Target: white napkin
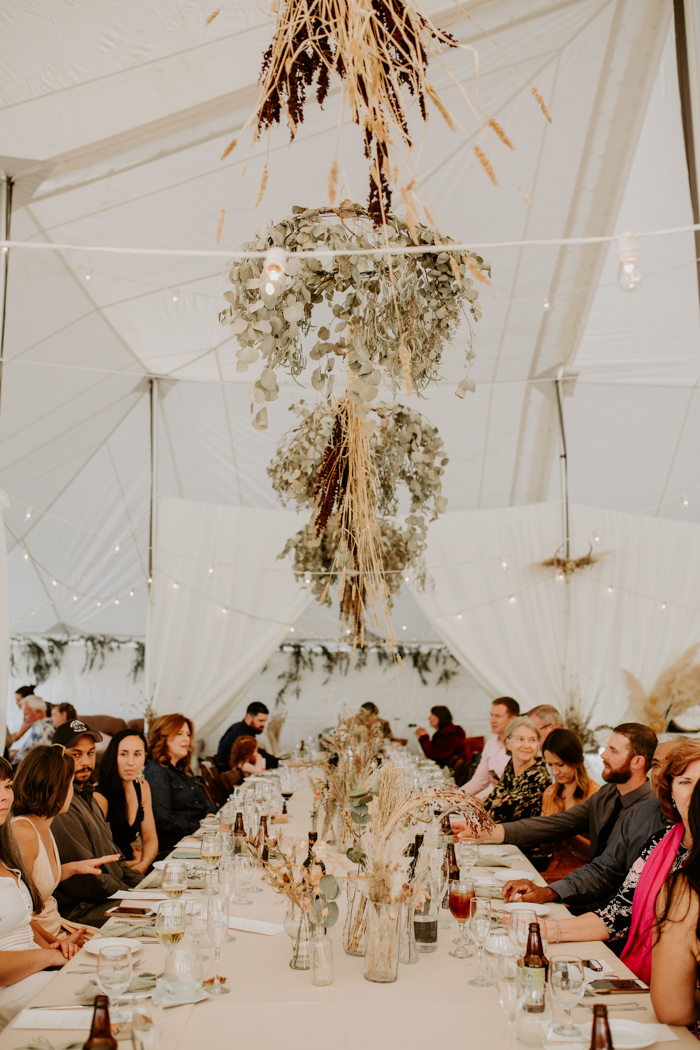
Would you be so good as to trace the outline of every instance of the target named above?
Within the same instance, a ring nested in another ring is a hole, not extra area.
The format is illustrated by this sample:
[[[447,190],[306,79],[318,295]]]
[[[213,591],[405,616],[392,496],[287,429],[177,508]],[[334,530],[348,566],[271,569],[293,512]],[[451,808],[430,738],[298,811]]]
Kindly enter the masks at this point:
[[[283,925],[256,920],[241,918],[233,916],[229,918],[229,928],[243,932],[255,933],[270,936],[283,932],[284,928]]]
[[[81,1029],[90,1030],[94,1008],[77,1007],[73,1009],[44,1009],[38,1008],[22,1010],[12,1023],[12,1027],[20,1029]]]

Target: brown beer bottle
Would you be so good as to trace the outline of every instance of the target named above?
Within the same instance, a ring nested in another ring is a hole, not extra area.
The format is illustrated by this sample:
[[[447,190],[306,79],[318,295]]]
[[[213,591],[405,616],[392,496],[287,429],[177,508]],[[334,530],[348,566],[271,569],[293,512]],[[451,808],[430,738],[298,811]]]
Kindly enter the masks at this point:
[[[312,847],[316,844],[318,837],[317,832],[308,832],[308,853],[306,858],[303,863],[303,867],[309,869],[312,864],[318,864],[325,873],[325,866],[322,861],[315,859],[312,852]]]
[[[449,883],[454,880],[458,880],[460,876],[460,871],[456,862],[455,851],[453,841],[449,841],[446,846],[443,867],[447,874],[447,880],[443,899],[441,903],[444,908],[449,907]]]
[[[448,837],[452,835],[451,826],[448,813],[442,817],[438,846],[443,848],[447,845]]]
[[[243,813],[240,811],[236,813],[235,824],[233,830],[233,855],[241,854],[247,852],[246,847],[246,834],[243,819]]]
[[[268,861],[269,857],[269,851],[267,843],[269,838],[269,834],[267,826],[267,815],[261,815],[259,828],[257,845],[261,850],[261,857],[264,862]]]
[[[527,947],[523,959],[522,983],[523,993],[529,1009],[533,1007],[544,1009],[544,994],[548,962],[544,955],[541,938],[539,923],[529,923],[529,930]]]
[[[593,1019],[591,1033],[591,1042],[590,1046],[591,1050],[612,1050],[613,1046],[607,1015],[607,1006],[595,1004],[593,1008]]]
[[[107,996],[99,994],[95,997],[93,1018],[88,1039],[84,1044],[83,1050],[117,1050],[117,1041],[112,1035],[109,1011],[109,1001]]]

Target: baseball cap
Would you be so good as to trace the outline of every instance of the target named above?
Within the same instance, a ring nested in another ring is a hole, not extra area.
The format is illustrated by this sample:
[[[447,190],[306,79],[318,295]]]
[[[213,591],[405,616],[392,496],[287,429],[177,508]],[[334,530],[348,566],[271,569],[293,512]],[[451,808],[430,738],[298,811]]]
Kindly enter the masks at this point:
[[[101,733],[92,729],[84,722],[75,718],[74,720],[64,723],[57,728],[53,734],[52,741],[53,744],[59,744],[67,748],[72,747],[80,737],[86,735],[90,736],[97,742],[102,741],[103,737]]]

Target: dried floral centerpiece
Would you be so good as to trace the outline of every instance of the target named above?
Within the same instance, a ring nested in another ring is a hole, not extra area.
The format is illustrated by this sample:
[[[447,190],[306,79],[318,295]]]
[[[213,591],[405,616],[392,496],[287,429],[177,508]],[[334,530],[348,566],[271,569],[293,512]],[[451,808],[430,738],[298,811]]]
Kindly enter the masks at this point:
[[[381,724],[375,721],[368,721],[362,714],[356,713],[348,717],[340,719],[336,727],[324,735],[323,743],[326,750],[326,757],[322,769],[323,786],[318,784],[319,776],[312,785],[316,789],[320,788],[324,817],[321,839],[327,842],[339,840],[338,844],[342,846],[348,831],[344,814],[349,810],[351,794],[357,791],[359,786],[367,781],[376,765],[377,757],[383,746],[384,740]]]
[[[302,340],[316,331],[316,338],[307,354],[317,364],[310,379],[315,390],[331,392],[335,380],[334,367],[337,357],[346,363],[354,382],[348,394],[360,413],[376,398],[382,374],[393,390],[404,384],[409,393],[438,380],[442,354],[464,316],[470,325],[465,356],[467,369],[474,357],[471,347],[471,320],[479,320],[478,283],[487,283],[491,268],[477,253],[457,250],[399,255],[384,254],[392,248],[451,243],[442,233],[412,221],[388,214],[382,232],[374,229],[365,208],[346,200],[335,209],[293,208],[292,215],[267,229],[244,247],[263,253],[274,247],[287,251],[284,286],[268,284],[263,278],[264,259],[249,259],[235,263],[229,272],[230,289],[223,294],[229,305],[218,317],[239,340],[237,370],[244,371],[262,357],[263,368],[252,389],[253,424],[258,430],[267,428],[266,403],[278,399],[278,373],[281,368],[297,379],[308,365]],[[475,387],[467,373],[456,390],[459,397]],[[326,252],[321,256],[294,256],[297,251]],[[359,254],[329,257],[328,253],[349,250]]]
[[[288,541],[279,558],[292,553],[296,579],[311,589],[321,603],[332,604],[330,589],[342,578],[340,606],[343,620],[354,628],[356,637],[362,634],[362,618],[366,600],[365,580],[360,576],[355,521],[343,522],[345,491],[352,475],[344,454],[342,413],[350,407],[327,402],[313,409],[301,402],[290,407],[302,421],[281,440],[276,455],[266,470],[282,503],[295,502],[298,507],[313,510],[315,519]],[[403,404],[387,405],[372,405],[365,429],[369,430],[368,443],[372,514],[376,520],[378,546],[387,606],[391,608],[391,596],[396,592],[407,569],[411,568],[414,579],[421,587],[426,580],[422,557],[426,548],[427,524],[446,510],[447,500],[442,495],[442,477],[448,461],[438,430],[417,411]],[[404,525],[396,524],[400,484],[408,491],[410,503]]]
[[[666,732],[670,722],[685,710],[697,706],[700,693],[700,663],[697,659],[700,648],[700,643],[696,643],[685,650],[679,658],[659,675],[648,694],[639,680],[628,670],[623,669],[630,702],[626,716],[641,720],[657,733]]]

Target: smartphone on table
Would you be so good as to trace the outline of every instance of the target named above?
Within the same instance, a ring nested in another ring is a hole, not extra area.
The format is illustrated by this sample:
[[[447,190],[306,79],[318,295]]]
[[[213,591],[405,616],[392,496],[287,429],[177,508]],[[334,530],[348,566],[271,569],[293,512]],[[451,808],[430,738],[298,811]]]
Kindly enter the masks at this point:
[[[602,995],[611,994],[626,994],[642,992],[649,992],[649,987],[640,980],[635,978],[633,979],[612,978],[608,979],[594,979],[586,987],[596,994]]]
[[[153,908],[148,906],[116,906],[104,912],[107,915],[112,915],[134,917],[152,917],[155,913]]]

